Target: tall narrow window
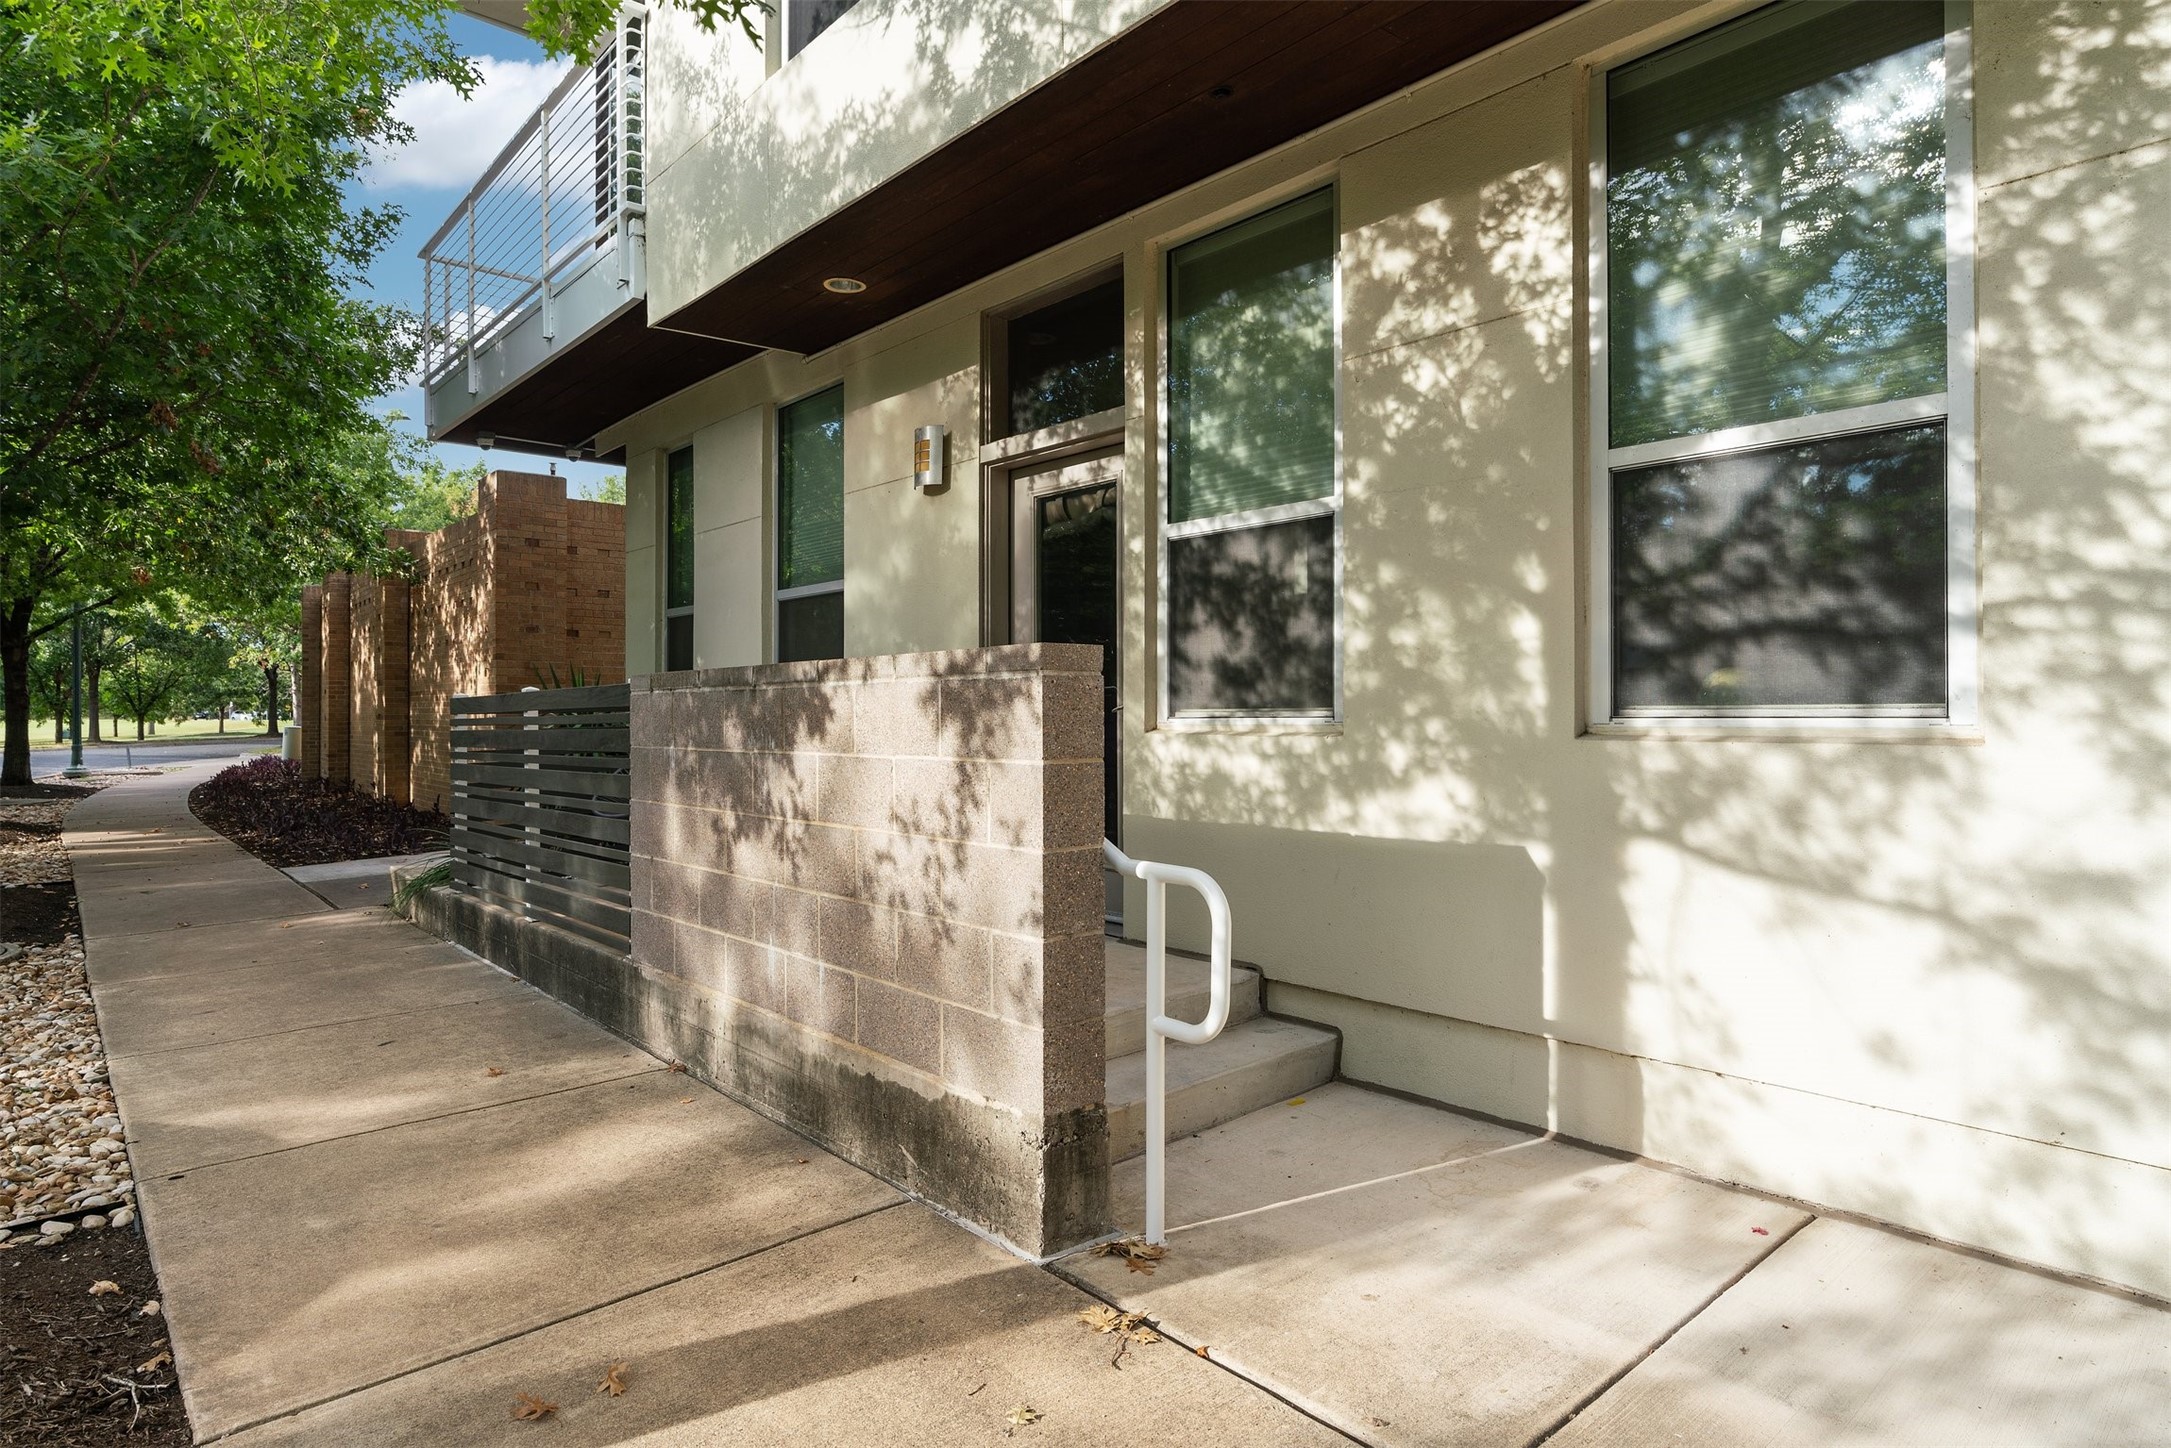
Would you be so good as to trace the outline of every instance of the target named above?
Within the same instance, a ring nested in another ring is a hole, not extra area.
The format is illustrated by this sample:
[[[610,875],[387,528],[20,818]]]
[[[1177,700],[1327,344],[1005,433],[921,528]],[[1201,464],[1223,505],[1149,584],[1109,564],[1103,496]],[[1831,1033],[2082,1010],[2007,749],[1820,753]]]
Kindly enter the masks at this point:
[[[693,450],[689,447],[673,451],[668,458],[666,472],[665,589],[665,668],[672,671],[694,667],[694,592],[695,588],[693,486]]]
[[[1167,590],[1166,698],[1171,715],[1330,717],[1336,709],[1339,489],[1336,458],[1335,217],[1332,192],[1323,190],[1176,249],[1169,260],[1168,486],[1164,524]]]
[[[1598,693],[1610,715],[1948,716],[1954,694],[1954,552],[1968,516],[1950,432],[1968,380],[1955,370],[1948,339],[1966,304],[1947,195],[1959,155],[1943,3],[1834,3],[1800,0],[1771,7],[1608,73],[1604,81],[1603,297],[1605,314],[1596,516],[1605,532]]]
[[[843,391],[835,387],[778,410],[778,491],[777,640],[779,661],[837,658],[843,656]]]

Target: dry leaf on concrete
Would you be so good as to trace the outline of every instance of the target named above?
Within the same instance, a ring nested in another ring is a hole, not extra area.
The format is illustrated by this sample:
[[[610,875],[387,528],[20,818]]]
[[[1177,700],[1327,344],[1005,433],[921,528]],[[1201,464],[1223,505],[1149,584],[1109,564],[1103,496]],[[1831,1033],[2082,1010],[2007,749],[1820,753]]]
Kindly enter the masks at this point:
[[[1202,1358],[1209,1358],[1210,1354],[1209,1345],[1201,1344],[1195,1350],[1196,1355]]]
[[[1026,1426],[1038,1421],[1045,1415],[1029,1405],[1020,1405],[1012,1408],[1007,1415],[1007,1421],[1014,1426]]]
[[[1092,1249],[1096,1255],[1121,1257],[1131,1271],[1151,1275],[1157,1263],[1168,1254],[1166,1245],[1148,1243],[1141,1238],[1131,1238],[1098,1244]]]
[[[96,1296],[115,1294],[119,1293],[121,1289],[115,1281],[101,1280],[93,1283],[89,1290],[89,1295]]]
[[[683,1062],[675,1060],[669,1064],[669,1074],[683,1074],[687,1071],[687,1067]]]
[[[607,1394],[614,1397],[621,1395],[627,1390],[624,1376],[628,1368],[628,1364],[621,1362],[607,1365],[603,1378],[595,1390],[597,1394]]]
[[[558,1405],[526,1392],[517,1393],[512,1412],[513,1420],[538,1421],[558,1411]]]
[[[485,1073],[486,1077],[494,1078],[501,1077],[506,1074],[505,1069],[497,1066],[491,1066],[486,1069]]]

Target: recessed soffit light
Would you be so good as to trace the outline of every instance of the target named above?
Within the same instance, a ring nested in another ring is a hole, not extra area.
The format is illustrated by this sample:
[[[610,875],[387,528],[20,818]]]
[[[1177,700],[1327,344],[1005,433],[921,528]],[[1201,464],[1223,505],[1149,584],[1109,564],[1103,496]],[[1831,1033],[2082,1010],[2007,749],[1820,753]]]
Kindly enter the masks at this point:
[[[833,293],[847,295],[862,293],[867,289],[866,283],[858,279],[842,276],[826,278],[822,285],[827,290]]]

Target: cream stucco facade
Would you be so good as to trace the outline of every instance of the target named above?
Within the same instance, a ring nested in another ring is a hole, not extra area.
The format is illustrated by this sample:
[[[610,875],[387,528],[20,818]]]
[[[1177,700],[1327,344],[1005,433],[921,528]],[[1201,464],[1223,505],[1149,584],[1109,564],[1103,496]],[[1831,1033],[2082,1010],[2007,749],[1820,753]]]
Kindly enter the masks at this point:
[[[693,447],[697,665],[773,658],[775,406],[841,381],[845,408],[845,644],[853,656],[987,643],[982,375],[984,314],[1113,262],[1125,277],[1127,400],[1122,432],[1122,818],[1127,850],[1214,871],[1235,902],[1237,954],[1265,969],[1272,1009],[1340,1028],[1344,1074],[2042,1263],[2171,1295],[2171,472],[2171,3],[1996,3],[1973,7],[1979,726],[1603,736],[1586,728],[1589,67],[1743,7],[1597,3],[1392,98],[812,358],[766,354],[644,410],[598,440],[628,455],[628,671],[658,669],[663,459]],[[1340,233],[1341,717],[1333,724],[1171,724],[1158,718],[1156,526],[1163,259],[1169,245],[1326,182],[1336,186]],[[658,28],[649,274],[658,299],[692,295],[900,162],[872,149],[863,174],[788,180],[800,89],[718,102],[687,38]],[[1096,14],[1004,65],[1043,75],[1119,20]],[[913,490],[912,428],[948,426],[949,486]],[[910,68],[877,105],[916,116]],[[985,105],[960,99],[929,137]]]

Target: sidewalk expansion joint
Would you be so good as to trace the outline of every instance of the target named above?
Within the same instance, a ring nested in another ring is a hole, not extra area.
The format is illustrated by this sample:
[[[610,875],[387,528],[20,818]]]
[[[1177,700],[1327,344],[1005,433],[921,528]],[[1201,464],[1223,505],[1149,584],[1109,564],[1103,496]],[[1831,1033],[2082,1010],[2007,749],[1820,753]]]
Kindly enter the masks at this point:
[[[1765,1248],[1662,1333],[1643,1350],[1572,1405],[1550,1426],[1530,1440],[1525,1448],[1541,1448],[1651,1357],[1809,1225],[1818,1218],[1809,1214],[1792,1227],[1776,1235]]]
[[[461,1348],[425,1362],[239,1424],[204,1442],[220,1442],[258,1427],[298,1416],[309,1411],[536,1334],[648,1294],[742,1263],[814,1236],[901,1206],[914,1205],[908,1198],[874,1206],[779,1239],[658,1280],[469,1347]]]
[[[439,1002],[403,1010],[341,1018],[282,1029],[187,1043],[133,1052],[107,1052],[108,1062],[119,1060],[136,1061],[180,1052],[209,1049],[371,1021],[388,1020],[517,998],[517,992],[500,995],[482,995],[467,999]],[[93,984],[94,1006],[97,987]]]
[[[349,1141],[410,1127],[549,1098],[554,1096],[659,1074],[667,1074],[667,1068],[660,1065],[504,1099],[445,1111],[238,1156],[177,1166],[156,1175],[163,1181],[205,1170],[287,1154],[329,1144]]]
[[[1324,1415],[1319,1409],[1263,1380],[1210,1349],[1203,1355],[1206,1362],[1248,1386],[1280,1402],[1295,1412],[1353,1443],[1366,1444],[1370,1441]],[[1088,1282],[1065,1271],[1057,1258],[1040,1264],[1043,1271],[1118,1312],[1126,1310],[1120,1302]],[[1145,1318],[1156,1333],[1170,1343],[1199,1355],[1201,1344],[1190,1340],[1149,1315]]]

